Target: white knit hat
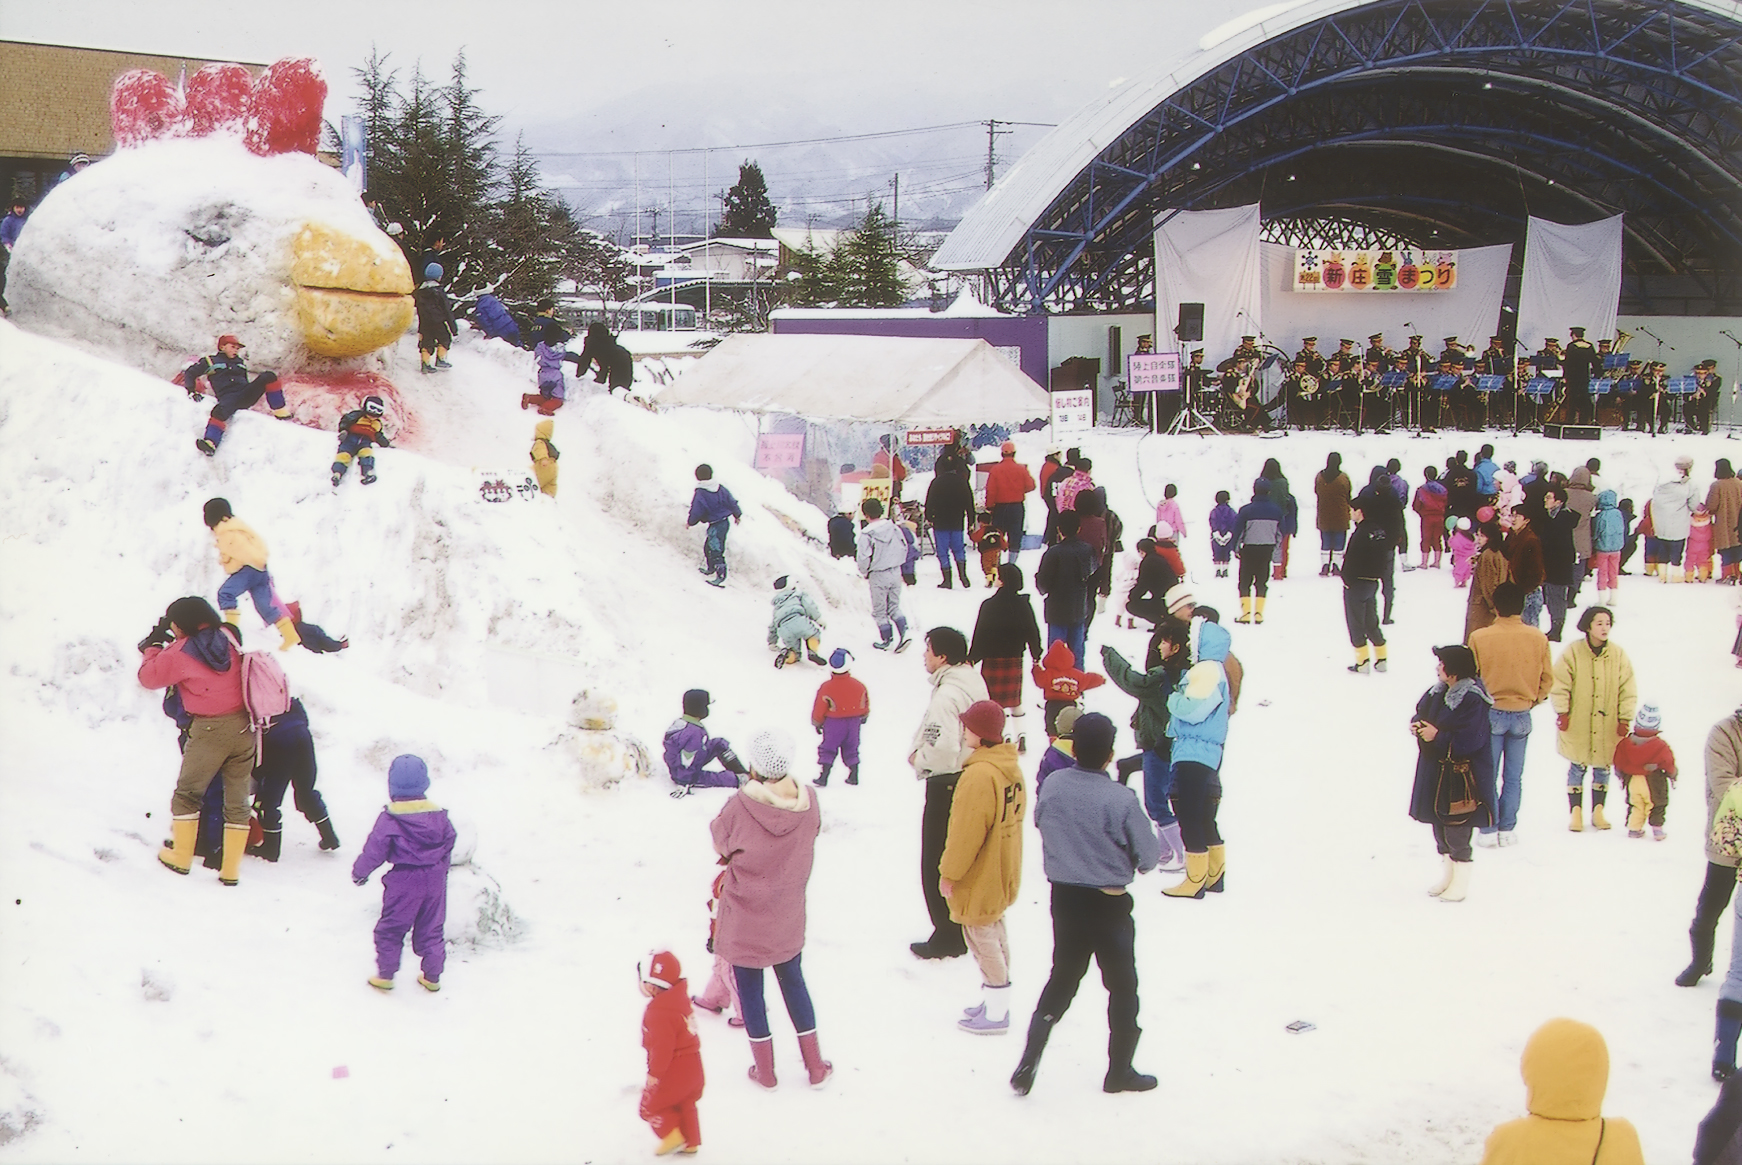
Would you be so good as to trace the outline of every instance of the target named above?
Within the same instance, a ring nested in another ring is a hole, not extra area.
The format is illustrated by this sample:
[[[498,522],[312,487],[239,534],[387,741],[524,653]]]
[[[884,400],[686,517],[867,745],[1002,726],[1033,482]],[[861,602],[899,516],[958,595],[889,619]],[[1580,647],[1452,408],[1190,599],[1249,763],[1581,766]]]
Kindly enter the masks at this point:
[[[1634,718],[1634,729],[1640,731],[1654,732],[1661,730],[1661,716],[1658,706],[1647,703],[1639,705]]]
[[[778,780],[788,775],[795,747],[791,735],[779,729],[767,728],[759,731],[751,740],[748,750],[748,764],[756,774],[764,778]]]

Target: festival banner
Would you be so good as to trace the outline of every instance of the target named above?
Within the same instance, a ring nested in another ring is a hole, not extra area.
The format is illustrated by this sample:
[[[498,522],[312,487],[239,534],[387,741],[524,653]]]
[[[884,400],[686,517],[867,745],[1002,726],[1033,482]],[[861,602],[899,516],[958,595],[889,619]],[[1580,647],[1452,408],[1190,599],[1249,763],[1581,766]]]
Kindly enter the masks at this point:
[[[764,434],[759,437],[753,464],[756,469],[764,471],[774,469],[795,469],[801,467],[805,438],[805,433],[776,433]]]
[[[1458,258],[1456,250],[1296,248],[1292,290],[1306,292],[1414,292],[1451,290],[1456,287]]]

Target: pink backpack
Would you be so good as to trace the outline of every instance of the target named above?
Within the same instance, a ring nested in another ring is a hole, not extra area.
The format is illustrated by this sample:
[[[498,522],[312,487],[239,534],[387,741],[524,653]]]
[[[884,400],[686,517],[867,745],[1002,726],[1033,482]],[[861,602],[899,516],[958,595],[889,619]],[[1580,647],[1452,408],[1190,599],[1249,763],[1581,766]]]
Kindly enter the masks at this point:
[[[243,703],[255,738],[256,758],[261,754],[264,733],[274,718],[290,710],[290,697],[287,678],[276,658],[268,651],[240,652]]]

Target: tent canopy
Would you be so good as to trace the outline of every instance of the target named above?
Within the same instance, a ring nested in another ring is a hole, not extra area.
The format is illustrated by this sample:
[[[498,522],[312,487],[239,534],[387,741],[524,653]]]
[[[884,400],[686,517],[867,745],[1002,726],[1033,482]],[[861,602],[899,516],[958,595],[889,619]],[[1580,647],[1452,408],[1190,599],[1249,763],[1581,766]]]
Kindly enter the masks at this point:
[[[756,412],[783,412],[814,418],[935,426],[1024,420],[1049,414],[1049,394],[983,339],[905,338],[814,334],[770,335],[731,335],[694,364],[658,396],[659,404],[708,407]]]

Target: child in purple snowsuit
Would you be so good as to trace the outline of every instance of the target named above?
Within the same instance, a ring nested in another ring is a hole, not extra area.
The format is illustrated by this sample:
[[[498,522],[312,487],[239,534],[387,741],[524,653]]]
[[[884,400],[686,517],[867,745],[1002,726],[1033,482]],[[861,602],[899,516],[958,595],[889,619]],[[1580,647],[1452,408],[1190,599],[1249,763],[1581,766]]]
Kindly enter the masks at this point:
[[[858,785],[860,731],[869,713],[868,689],[850,674],[851,653],[844,649],[836,649],[830,657],[831,677],[820,686],[813,702],[811,718],[814,727],[821,737],[818,753],[820,774],[813,784],[824,788],[837,754],[847,767],[846,784]]]
[[[711,737],[700,721],[708,717],[711,697],[705,689],[691,689],[683,695],[683,715],[666,730],[663,740],[663,756],[672,780],[680,789],[672,795],[679,798],[696,787],[722,787],[736,789],[739,785],[738,775],[746,770],[726,739]],[[705,767],[717,758],[723,769],[710,770]]]
[[[1216,577],[1228,577],[1232,554],[1233,533],[1237,523],[1237,513],[1230,505],[1230,493],[1224,490],[1216,493],[1216,504],[1209,516],[1209,525],[1211,533],[1212,558],[1216,568]]]
[[[400,964],[406,932],[411,931],[413,951],[421,957],[420,986],[436,992],[445,962],[444,932],[448,867],[457,836],[445,810],[423,798],[429,787],[428,767],[421,758],[406,753],[391,761],[388,778],[391,803],[384,808],[354,864],[351,876],[361,887],[378,866],[391,862],[393,867],[383,876],[383,909],[374,931],[378,974],[367,981],[378,990],[389,991]]]
[[[1040,760],[1037,770],[1034,796],[1038,798],[1040,789],[1046,779],[1056,770],[1075,767],[1074,750],[1074,728],[1078,713],[1076,706],[1067,706],[1059,712],[1055,725],[1056,735]]]

